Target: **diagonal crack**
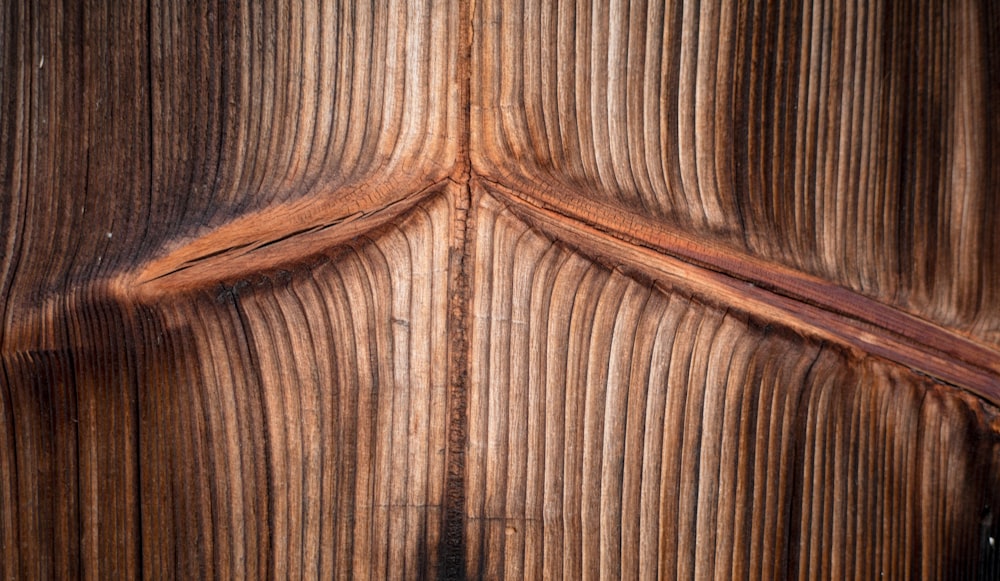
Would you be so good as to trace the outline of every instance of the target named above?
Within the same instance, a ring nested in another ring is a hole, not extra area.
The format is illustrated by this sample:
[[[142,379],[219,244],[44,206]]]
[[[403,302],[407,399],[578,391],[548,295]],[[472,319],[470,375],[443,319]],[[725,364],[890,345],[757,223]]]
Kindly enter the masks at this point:
[[[123,284],[129,292],[135,292],[141,297],[153,297],[207,287],[226,280],[245,278],[250,275],[304,260],[371,232],[405,214],[416,205],[450,187],[454,180],[446,178],[409,194],[393,197],[390,201],[366,207],[358,203],[334,204],[325,201],[318,203],[303,203],[296,207],[281,206],[247,216],[195,239],[143,267],[139,272],[127,276]]]

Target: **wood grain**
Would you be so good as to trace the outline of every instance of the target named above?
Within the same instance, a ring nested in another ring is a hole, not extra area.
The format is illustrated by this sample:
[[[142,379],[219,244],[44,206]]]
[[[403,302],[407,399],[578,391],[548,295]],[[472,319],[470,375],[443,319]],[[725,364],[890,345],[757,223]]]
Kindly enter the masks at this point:
[[[984,1],[892,3],[824,0],[737,5],[721,2],[482,0],[277,1],[265,3],[11,1],[0,4],[0,579],[93,578],[942,578],[994,579],[1000,571],[1000,210],[1000,120],[989,108],[1000,96],[1000,10]]]
[[[957,522],[989,524],[1000,490],[1000,418],[996,408],[883,361],[761,321],[735,305],[713,307],[714,297],[664,289],[655,279],[636,279],[588,258],[533,229],[497,200],[483,194],[476,213],[473,343],[469,402],[468,517],[468,578],[810,578],[941,577],[972,578],[984,574],[981,529]],[[946,451],[961,448],[972,454],[963,460]]]
[[[163,296],[160,304],[137,306],[132,286],[136,274],[207,239],[210,252],[226,249],[228,232],[239,231],[240,243],[265,244],[320,217],[381,209],[449,176],[459,144],[448,136],[460,133],[458,65],[458,12],[452,4],[413,2],[235,6],[220,4],[7,2],[0,11],[2,146],[0,169],[0,269],[3,432],[0,570],[4,578],[189,576],[244,570],[262,575],[299,566],[310,553],[292,536],[295,558],[272,554],[268,501],[280,507],[298,497],[269,497],[265,454],[293,453],[248,443],[245,464],[256,471],[246,485],[246,509],[231,503],[243,481],[230,480],[244,453],[234,422],[244,438],[266,431],[258,381],[227,317]],[[137,308],[162,327],[161,306],[201,332],[174,337],[169,348],[139,325]],[[287,267],[328,249],[329,243],[304,254],[287,251],[279,261]],[[217,383],[189,366],[229,369]],[[212,447],[203,440],[221,431],[233,437]],[[242,281],[252,271],[245,266],[233,276]],[[289,472],[270,478],[285,487]],[[247,541],[230,539],[246,526]],[[311,507],[290,514],[320,514]]]
[[[1000,352],[993,347],[838,286],[796,271],[768,264],[758,259],[657,229],[654,222],[636,219],[623,223],[603,216],[617,216],[611,208],[588,205],[566,212],[480,178],[477,185],[502,199],[515,213],[568,244],[583,248],[606,263],[656,278],[663,284],[710,297],[711,301],[724,307],[730,305],[824,339],[850,345],[950,383],[960,385],[996,404],[1000,401]]]
[[[540,0],[478,2],[471,121],[475,172],[571,212],[592,201],[613,207],[619,224],[641,219],[811,274],[995,345],[1000,341],[1000,207],[995,191],[997,170],[991,156],[1000,134],[987,108],[1000,86],[1000,69],[996,62],[1000,14],[989,2],[790,2],[740,6],[714,2],[611,2],[559,3]]]
[[[144,573],[152,578],[202,576],[226,578],[365,576],[384,578],[394,571],[433,577],[438,567],[444,504],[448,395],[448,268],[454,202],[440,194],[413,210],[404,220],[357,240],[297,272],[281,271],[176,301],[160,315],[170,364],[161,376],[148,378],[141,395],[141,438],[149,448],[141,459],[143,506],[153,509],[144,519]]]

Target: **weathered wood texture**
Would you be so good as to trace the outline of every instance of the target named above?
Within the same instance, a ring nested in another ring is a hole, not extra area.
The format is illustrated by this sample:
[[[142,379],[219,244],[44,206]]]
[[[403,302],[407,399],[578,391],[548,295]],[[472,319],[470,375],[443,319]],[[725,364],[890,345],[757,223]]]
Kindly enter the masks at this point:
[[[795,3],[655,2],[565,3],[485,0],[477,5],[472,118],[473,158],[478,172],[572,214],[619,212],[618,222],[648,217],[728,250],[766,258],[821,277],[993,344],[1000,342],[1000,199],[995,192],[1000,174],[994,160],[1000,127],[989,106],[998,96],[1000,16],[989,2],[811,2]]]
[[[1000,416],[995,408],[885,362],[788,331],[697,294],[608,268],[533,230],[488,196],[483,196],[476,219],[476,274],[470,391],[467,515],[468,575],[474,578],[788,578],[944,577],[983,570],[985,519],[1000,498]]]
[[[583,3],[389,0],[369,3],[5,2],[0,16],[0,578],[508,577],[996,578],[1000,569],[1000,170],[1000,118],[989,109],[1000,96],[1000,11],[990,2]]]
[[[207,291],[163,310],[163,332],[173,338],[174,360],[181,363],[153,382],[162,388],[140,393],[140,441],[149,443],[141,457],[144,572],[155,579],[175,574],[181,577],[259,578],[273,571],[311,578],[366,571],[381,579],[394,570],[433,576],[439,559],[445,472],[448,366],[447,326],[449,245],[452,217],[449,201],[442,194],[374,238],[359,238],[329,257],[317,258],[304,275],[278,271],[230,289]]]

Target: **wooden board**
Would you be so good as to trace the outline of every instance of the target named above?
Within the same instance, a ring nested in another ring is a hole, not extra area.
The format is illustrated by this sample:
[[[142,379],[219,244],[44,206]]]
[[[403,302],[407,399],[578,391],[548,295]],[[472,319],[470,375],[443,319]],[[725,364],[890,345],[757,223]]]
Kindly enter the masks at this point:
[[[1000,95],[1000,12],[988,2],[704,3],[384,0],[379,2],[230,4],[7,2],[0,14],[0,578],[406,577],[477,578],[995,578],[1000,570],[1000,165],[1000,124],[989,105]]]

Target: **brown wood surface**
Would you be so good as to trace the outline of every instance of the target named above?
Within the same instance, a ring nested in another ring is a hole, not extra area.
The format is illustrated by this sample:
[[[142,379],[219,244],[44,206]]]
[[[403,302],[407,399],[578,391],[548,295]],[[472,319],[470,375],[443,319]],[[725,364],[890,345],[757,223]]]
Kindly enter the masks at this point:
[[[852,578],[997,578],[1000,574],[1000,120],[1000,10],[990,2],[555,2],[490,0],[224,3],[11,1],[0,9],[0,578]]]

